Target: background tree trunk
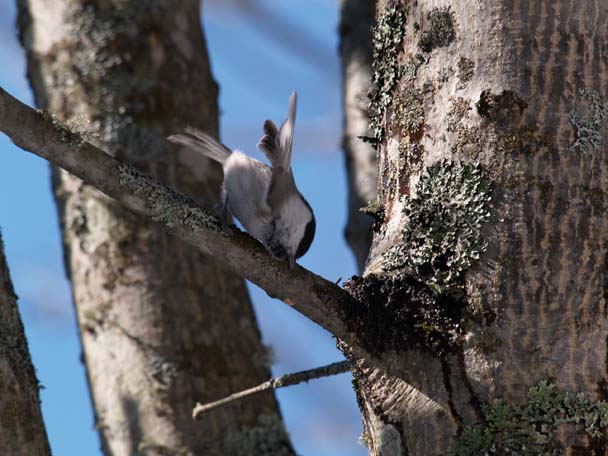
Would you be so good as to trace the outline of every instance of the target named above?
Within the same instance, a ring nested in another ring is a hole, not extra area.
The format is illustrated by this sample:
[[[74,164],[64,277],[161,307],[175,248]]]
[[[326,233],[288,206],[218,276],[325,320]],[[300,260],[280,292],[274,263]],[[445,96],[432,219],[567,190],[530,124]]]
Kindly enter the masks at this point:
[[[343,142],[348,180],[348,219],[345,231],[346,239],[355,256],[359,270],[363,271],[372,240],[371,228],[372,218],[359,210],[376,200],[377,168],[376,152],[372,146],[359,138],[369,136],[367,105],[367,96],[370,86],[372,74],[372,31],[375,15],[375,0],[340,0],[340,52],[342,68],[344,123],[344,133]]]
[[[14,291],[10,277],[0,232],[0,316],[0,385],[0,454],[19,456],[50,456],[50,449],[40,407],[39,384],[30,356],[27,343],[17,304],[17,297]]]
[[[269,360],[261,340],[244,282],[194,250],[127,212],[106,197],[65,172],[53,168],[53,182],[63,233],[67,271],[71,280],[91,392],[105,455],[157,454],[234,454],[293,454],[273,393],[212,412],[198,423],[190,416],[195,401],[208,402],[269,379]],[[209,206],[219,199],[221,168],[192,153],[169,146],[164,138],[189,124],[217,135],[217,87],[210,72],[204,37],[201,32],[199,1],[70,1],[24,0],[19,2],[21,39],[28,55],[28,72],[37,104],[77,129],[94,132],[87,137],[138,168]]]
[[[608,220],[607,204],[608,174],[605,134],[608,117],[608,3],[596,0],[523,2],[508,0],[441,2],[422,0],[415,2],[380,1],[370,126],[379,148],[379,212],[384,224],[377,231],[364,278],[350,284],[357,296],[375,297],[393,312],[384,327],[411,338],[401,345],[376,338],[374,355],[384,362],[359,361],[354,380],[365,425],[365,439],[372,455],[439,455],[451,449],[457,454],[483,454],[482,434],[487,430],[503,455],[519,419],[511,412],[496,435],[483,424],[496,424],[496,408],[481,406],[500,398],[510,408],[518,405],[546,420],[550,414],[573,419],[523,427],[517,439],[529,438],[545,451],[560,454],[608,454],[605,422],[590,417],[593,429],[585,431],[577,407],[563,406],[563,392],[584,393],[590,402],[584,410],[605,410],[607,371],[607,339],[606,304]],[[425,310],[417,321],[399,319],[418,307]],[[529,449],[508,454],[539,454]]]

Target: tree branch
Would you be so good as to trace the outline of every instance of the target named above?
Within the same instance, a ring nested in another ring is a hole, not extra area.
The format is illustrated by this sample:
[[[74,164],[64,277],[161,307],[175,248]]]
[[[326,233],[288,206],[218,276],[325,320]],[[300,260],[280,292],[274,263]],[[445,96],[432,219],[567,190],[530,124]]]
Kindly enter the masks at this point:
[[[280,299],[349,345],[354,345],[354,334],[349,331],[344,321],[344,313],[354,302],[350,295],[335,284],[299,266],[291,272],[286,264],[272,257],[262,245],[250,236],[235,228],[229,237],[222,230],[218,219],[190,198],[176,192],[85,141],[80,135],[67,129],[46,114],[28,107],[0,88],[0,128],[18,147],[35,154],[62,168],[116,200],[132,211],[162,224],[168,231],[262,288],[269,296]]]
[[[294,385],[323,377],[332,376],[346,372],[351,369],[349,361],[341,361],[324,366],[281,376],[276,378],[271,379],[255,387],[228,396],[220,400],[205,404],[198,403],[193,410],[193,419],[198,419],[203,414],[218,407],[226,405],[234,401],[256,394],[266,391]]]

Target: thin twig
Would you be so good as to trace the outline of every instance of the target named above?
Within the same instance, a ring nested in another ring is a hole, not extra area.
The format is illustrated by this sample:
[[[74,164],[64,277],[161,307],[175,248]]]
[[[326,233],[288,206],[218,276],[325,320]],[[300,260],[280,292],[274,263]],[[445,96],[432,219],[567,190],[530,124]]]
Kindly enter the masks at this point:
[[[197,403],[193,411],[193,419],[198,419],[204,413],[232,402],[264,391],[271,390],[294,385],[304,382],[323,377],[332,376],[346,372],[350,369],[350,365],[348,361],[341,361],[317,368],[284,375],[267,381],[257,386],[231,395],[217,401],[206,404]]]

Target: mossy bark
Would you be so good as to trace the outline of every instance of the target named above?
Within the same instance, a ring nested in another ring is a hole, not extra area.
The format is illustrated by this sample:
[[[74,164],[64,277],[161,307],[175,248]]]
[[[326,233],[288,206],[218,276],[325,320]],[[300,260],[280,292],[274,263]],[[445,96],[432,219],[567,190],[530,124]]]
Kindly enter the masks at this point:
[[[225,455],[242,434],[262,436],[263,423],[272,422],[272,439],[249,444],[273,454],[293,454],[273,393],[213,412],[197,423],[190,416],[196,401],[207,402],[269,379],[268,353],[263,346],[244,281],[231,274],[197,251],[126,211],[99,192],[59,169],[52,169],[53,183],[63,233],[66,267],[71,280],[89,382],[104,453],[110,455],[152,454],[195,455]],[[188,124],[217,135],[218,128],[217,87],[210,72],[198,1],[171,2],[164,0],[126,1],[19,0],[19,27],[28,58],[28,72],[37,104],[121,159],[209,207],[218,200],[222,175],[220,167],[186,150],[177,149],[164,140]]]
[[[50,456],[50,449],[40,407],[39,390],[40,386],[31,360],[25,335],[17,304],[17,297],[14,291],[4,253],[2,238],[0,232],[0,316],[0,385],[0,454],[19,456]]]
[[[521,2],[513,0],[442,2],[379,1],[379,21],[387,30],[376,31],[399,52],[383,52],[373,64],[379,81],[398,79],[371,99],[378,127],[372,139],[379,145],[379,204],[382,223],[378,224],[365,276],[381,278],[389,274],[413,277],[433,292],[442,306],[447,295],[460,307],[460,324],[447,350],[441,353],[428,349],[394,347],[379,354],[383,367],[372,360],[359,360],[354,383],[365,423],[364,439],[373,455],[438,455],[448,452],[457,436],[470,426],[486,423],[487,403],[525,404],[530,390],[546,379],[571,397],[582,392],[591,402],[605,399],[608,392],[606,298],[608,278],[608,167],[607,158],[608,82],[608,3],[598,0]],[[568,422],[547,432],[545,450],[557,454],[608,454],[606,428],[591,436]],[[492,198],[484,205],[479,183],[459,172],[446,179],[445,172],[470,165],[478,166]],[[383,290],[389,296],[404,296],[403,307],[412,305],[399,290]],[[385,25],[403,22],[401,35]],[[421,321],[417,329],[442,327]]]
[[[375,16],[375,0],[341,0],[340,5],[340,53],[342,68],[344,123],[343,145],[348,179],[348,220],[345,229],[345,237],[355,256],[359,270],[363,271],[372,240],[371,224],[373,218],[359,210],[376,200],[377,165],[376,152],[371,145],[359,139],[369,135],[369,130],[366,103],[367,93],[370,88],[372,72],[372,28]]]

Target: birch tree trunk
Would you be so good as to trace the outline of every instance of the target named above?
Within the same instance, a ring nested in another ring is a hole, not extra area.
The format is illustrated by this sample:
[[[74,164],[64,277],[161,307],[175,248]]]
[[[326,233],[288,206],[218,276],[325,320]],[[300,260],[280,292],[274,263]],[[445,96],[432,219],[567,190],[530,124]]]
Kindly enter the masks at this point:
[[[40,407],[39,384],[32,364],[24,331],[17,304],[17,297],[14,291],[4,253],[2,238],[0,232],[0,316],[0,385],[0,454],[18,456],[50,456],[50,449]]]
[[[608,2],[597,0],[542,0],[530,2],[516,0],[460,1],[379,1],[374,52],[374,86],[370,95],[370,139],[379,150],[379,225],[365,274],[347,285],[353,294],[369,306],[379,326],[368,323],[365,330],[374,359],[356,360],[355,385],[365,425],[364,438],[372,455],[511,454],[607,455],[607,338],[606,303],[608,228],[608,179],[606,129],[608,117]]]
[[[59,169],[53,169],[53,184],[63,232],[66,267],[71,280],[89,382],[104,453],[108,455],[206,455],[293,454],[273,393],[213,412],[197,423],[190,416],[196,401],[207,402],[269,379],[269,360],[261,340],[244,281],[180,241],[159,231],[155,226],[127,212],[99,192]],[[201,31],[199,1],[21,0],[19,4],[19,27],[28,58],[28,73],[37,104],[78,130],[91,132],[84,135],[128,162],[210,207],[218,200],[222,169],[209,161],[169,145],[164,138],[190,124],[217,136],[218,128],[217,88],[210,71],[204,36]]]
[[[340,52],[342,67],[344,126],[343,144],[348,178],[348,219],[345,231],[346,239],[355,256],[359,270],[363,271],[372,240],[372,233],[370,229],[372,222],[371,217],[360,210],[376,200],[377,169],[376,152],[369,143],[363,142],[360,138],[368,135],[367,94],[370,88],[372,73],[372,28],[375,16],[375,0],[340,0]]]

